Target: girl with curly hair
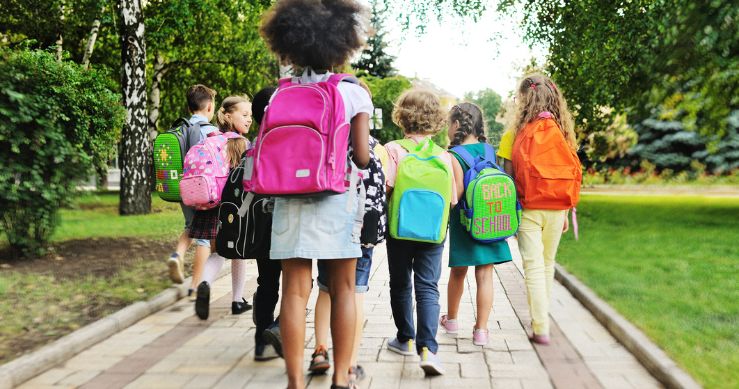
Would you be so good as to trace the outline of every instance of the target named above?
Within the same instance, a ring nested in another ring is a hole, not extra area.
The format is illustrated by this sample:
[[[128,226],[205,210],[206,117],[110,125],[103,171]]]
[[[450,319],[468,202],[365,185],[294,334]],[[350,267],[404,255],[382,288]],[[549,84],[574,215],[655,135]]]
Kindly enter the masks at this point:
[[[348,196],[356,196],[356,191],[348,190],[343,194],[305,198],[276,198],[274,211],[270,259],[282,261],[283,276],[280,327],[289,388],[301,388],[305,387],[303,369],[306,318],[305,311],[312,284],[312,257],[324,262],[328,275],[328,288],[331,299],[331,325],[335,368],[332,380],[332,388],[347,388],[354,387],[348,376],[354,339],[356,315],[355,294],[355,269],[357,258],[362,256],[359,237],[354,234],[354,224],[357,213],[358,201],[352,201]],[[356,0],[282,0],[275,3],[263,19],[261,32],[270,49],[285,63],[304,70],[293,82],[309,84],[327,81],[332,77],[331,69],[345,64],[364,44],[366,32],[366,9]],[[373,106],[368,93],[354,82],[339,82],[338,90],[344,104],[346,121],[350,123],[350,138],[353,151],[352,160],[361,169],[369,163],[369,119]],[[288,152],[301,152],[302,144],[296,144]]]
[[[427,375],[440,375],[444,372],[437,354],[438,344],[435,338],[438,328],[438,319],[440,311],[438,283],[441,273],[441,263],[444,243],[430,243],[396,239],[389,236],[387,240],[387,251],[390,276],[390,289],[391,307],[397,331],[396,337],[388,343],[388,349],[402,355],[412,356],[417,354],[421,356],[420,366]],[[411,89],[400,96],[395,105],[392,117],[394,122],[403,129],[405,138],[417,143],[423,142],[440,131],[446,119],[438,97],[430,91],[419,89]],[[409,153],[397,140],[387,144],[386,148],[389,156],[386,180],[388,197],[388,202],[391,202],[392,190],[396,185],[398,164]],[[447,151],[440,156],[457,178],[462,174],[460,165]],[[452,205],[456,204],[462,189],[455,178],[452,182],[451,199]],[[416,310],[418,322],[418,330],[414,329],[413,314],[413,288],[416,294]]]
[[[464,287],[468,266],[475,266],[477,316],[473,332],[473,344],[484,347],[488,342],[488,321],[493,305],[493,265],[511,261],[511,253],[507,242],[482,243],[473,239],[458,220],[452,220],[449,227],[450,241],[449,264],[451,270],[448,285],[448,314],[441,316],[440,323],[448,334],[458,334],[458,318],[459,306]],[[449,126],[448,135],[452,146],[461,146],[474,158],[484,156],[486,143],[484,117],[480,107],[471,103],[462,103],[452,108],[449,115]],[[459,155],[451,152],[465,173],[471,168]],[[457,205],[452,213],[459,216],[461,206]],[[458,185],[463,185],[463,177],[457,177]]]

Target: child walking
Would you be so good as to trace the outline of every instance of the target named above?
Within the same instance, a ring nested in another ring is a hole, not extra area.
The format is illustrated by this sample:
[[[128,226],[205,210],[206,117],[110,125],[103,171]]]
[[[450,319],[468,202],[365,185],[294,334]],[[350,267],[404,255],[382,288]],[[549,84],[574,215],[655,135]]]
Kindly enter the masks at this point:
[[[243,136],[248,132],[251,121],[251,104],[246,96],[229,96],[223,100],[222,104],[217,113],[217,122],[221,132],[235,132]],[[209,316],[210,286],[225,262],[225,258],[212,251],[205,264],[202,280],[198,285],[195,306],[196,315],[202,320],[206,320]],[[218,219],[218,206],[208,210],[196,211],[192,227],[190,231],[190,237],[196,239],[205,239],[210,241],[210,246],[215,247]],[[232,314],[238,315],[252,308],[243,297],[246,272],[246,263],[241,260],[231,260],[232,270],[232,304],[231,308]],[[248,146],[248,142],[244,137],[229,139],[226,144],[228,160],[231,169],[236,168]]]
[[[334,345],[335,370],[332,379],[332,388],[356,387],[348,378],[356,319],[355,288],[355,260],[362,255],[358,234],[354,227],[358,206],[356,189],[350,185],[342,194],[294,198],[277,197],[275,201],[270,256],[271,260],[282,260],[283,279],[280,324],[289,388],[301,388],[305,386],[303,370],[305,335],[305,311],[312,284],[312,257],[325,262],[329,277],[328,287],[331,298],[331,327]],[[330,91],[329,99],[335,109],[343,106],[345,122],[343,127],[349,124],[348,136],[353,146],[353,162],[361,169],[369,162],[368,142],[370,113],[374,110],[368,93],[354,82],[336,82],[338,77],[332,77],[331,68],[344,64],[363,44],[365,30],[365,9],[359,2],[351,0],[322,1],[300,0],[283,0],[274,4],[263,20],[261,32],[269,46],[283,61],[305,70],[301,76],[292,79],[289,85],[326,83],[308,89]],[[270,109],[275,109],[276,98],[273,98],[262,125],[264,131],[266,122],[291,123],[292,113],[311,112],[316,105],[329,103],[325,98],[312,101],[295,100],[288,112],[277,110],[273,119]],[[305,143],[289,144],[289,138],[272,138],[284,140],[284,160],[297,159],[299,153],[305,153]],[[331,150],[329,154],[343,156],[338,160],[331,159],[331,166],[342,167],[351,162],[343,159],[348,150]],[[297,184],[296,178],[312,177],[312,169],[296,170],[290,179]],[[259,175],[259,158],[270,158],[261,154],[255,161],[255,175]],[[260,152],[266,143],[258,145]],[[356,179],[349,181],[356,185]],[[281,93],[279,87],[276,96]]]
[[[523,260],[529,307],[532,317],[533,341],[540,344],[549,344],[549,305],[554,274],[555,256],[562,233],[568,230],[567,214],[570,209],[575,207],[578,201],[582,175],[580,163],[576,153],[577,145],[573,122],[564,97],[550,78],[540,74],[534,74],[523,79],[517,90],[518,107],[514,125],[515,137],[513,143],[511,159],[518,196],[523,208],[522,218],[518,233],[518,244]]]
[[[211,133],[218,129],[210,123],[214,115],[216,91],[204,85],[197,84],[190,87],[186,93],[186,98],[188,109],[191,114],[189,121],[192,125],[197,125],[200,130],[197,139],[190,139],[190,145],[195,145],[201,142]],[[185,227],[178,240],[176,250],[167,260],[170,279],[176,283],[184,283],[184,255],[194,240],[190,236],[195,210],[180,203],[185,221]],[[205,263],[211,251],[210,241],[206,239],[195,239],[195,254],[193,264],[193,270],[191,286],[188,290],[188,297],[194,300],[195,296],[194,291],[200,281]],[[185,153],[190,150],[186,148]]]
[[[373,136],[369,137],[370,162],[366,170],[362,170],[363,183],[366,193],[364,203],[359,205],[365,210],[361,234],[362,256],[357,259],[355,278],[356,278],[356,324],[349,377],[359,382],[366,376],[363,367],[358,364],[358,353],[365,322],[363,309],[365,296],[369,289],[369,282],[372,265],[372,258],[375,246],[384,241],[387,229],[386,216],[385,176],[379,154],[383,152],[384,148]],[[315,307],[315,348],[309,369],[312,374],[322,374],[330,368],[330,362],[328,354],[328,338],[331,303],[328,293],[328,275],[323,262],[319,262],[317,283],[319,288],[319,293]]]
[[[278,320],[275,320],[274,313],[279,297],[279,292],[281,269],[281,261],[271,261],[268,251],[256,258],[258,271],[257,288],[253,298],[253,319],[256,327],[255,332],[255,361],[265,361],[277,358],[282,354],[282,347]],[[276,88],[272,87],[265,87],[255,94],[252,102],[253,118],[257,125],[261,124],[265,110]]]
[[[473,344],[484,347],[488,342],[489,331],[487,325],[493,302],[493,265],[510,261],[512,259],[509,247],[505,240],[492,243],[484,243],[474,240],[459,221],[460,203],[453,210],[449,228],[450,240],[449,265],[451,270],[448,286],[448,314],[441,316],[440,323],[448,334],[458,334],[458,314],[460,301],[463,293],[468,266],[475,266],[477,318],[473,330]],[[484,117],[481,110],[476,104],[463,103],[452,107],[449,117],[449,128],[448,135],[452,146],[462,146],[473,158],[484,157],[486,144]],[[452,153],[465,174],[471,167],[460,156],[453,152]],[[463,185],[463,177],[457,176],[457,185]]]
[[[397,239],[390,235],[387,240],[387,251],[390,276],[390,287],[391,307],[397,331],[396,337],[388,342],[388,349],[397,353],[410,356],[417,354],[421,356],[420,366],[427,375],[439,375],[445,373],[437,356],[438,344],[435,339],[438,327],[438,321],[440,310],[438,284],[441,273],[441,264],[444,242],[432,243]],[[441,108],[439,98],[429,91],[418,89],[411,89],[399,97],[392,115],[393,121],[404,130],[405,140],[389,142],[386,147],[389,156],[386,179],[390,203],[393,204],[393,196],[401,195],[392,190],[402,184],[398,174],[399,164],[410,152],[404,145],[425,143],[429,147],[430,138],[441,130],[445,120],[445,115]],[[453,172],[453,177],[462,176],[461,165],[448,153],[442,150],[439,158],[446,167],[447,172]],[[458,196],[463,190],[456,180],[449,176],[452,206],[457,203]],[[418,329],[415,328],[413,318],[413,288],[415,292]],[[445,232],[446,228],[446,220],[424,220],[440,226]],[[423,215],[414,213],[409,218],[418,218]],[[421,211],[426,205],[422,205],[415,210]],[[399,212],[391,207],[391,213]],[[449,204],[439,204],[447,208]],[[431,143],[431,147],[439,148]]]

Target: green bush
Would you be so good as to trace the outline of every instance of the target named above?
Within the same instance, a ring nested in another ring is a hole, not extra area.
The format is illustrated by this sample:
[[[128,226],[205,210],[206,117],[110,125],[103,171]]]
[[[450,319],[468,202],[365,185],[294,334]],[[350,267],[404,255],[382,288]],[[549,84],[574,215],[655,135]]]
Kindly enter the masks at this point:
[[[375,107],[382,109],[382,129],[376,131],[372,131],[372,135],[376,138],[383,144],[390,141],[403,138],[403,132],[392,120],[392,114],[395,102],[400,95],[406,90],[411,88],[412,84],[410,80],[402,76],[396,76],[385,78],[379,78],[371,76],[367,76],[362,78],[368,85],[372,93],[372,99]]]
[[[0,50],[0,164],[3,168],[0,173],[0,226],[14,252],[23,256],[44,254],[56,223],[57,211],[74,190],[79,181],[86,178],[96,166],[106,163],[114,153],[125,113],[118,94],[114,93],[107,78],[93,71],[89,71],[74,63],[56,61],[53,55],[42,51],[20,51]]]

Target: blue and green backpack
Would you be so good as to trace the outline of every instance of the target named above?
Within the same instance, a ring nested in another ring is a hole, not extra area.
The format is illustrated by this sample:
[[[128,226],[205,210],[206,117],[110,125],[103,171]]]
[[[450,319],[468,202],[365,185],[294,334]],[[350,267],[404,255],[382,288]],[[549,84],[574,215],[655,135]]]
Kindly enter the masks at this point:
[[[513,178],[506,174],[495,162],[495,150],[488,144],[484,144],[484,156],[474,158],[463,146],[456,146],[450,150],[461,158],[470,168],[465,172],[464,181],[465,193],[460,202],[459,220],[474,240],[484,243],[490,243],[500,241],[516,234],[520,223],[522,207],[517,200],[516,190]]]
[[[432,140],[428,138],[417,144],[412,140],[406,139],[395,141],[402,147],[408,151],[408,155],[399,161],[394,191],[391,197],[389,210],[390,218],[390,236],[396,239],[433,243],[442,243],[446,236],[452,192],[453,171],[441,157],[445,150],[434,144]]]

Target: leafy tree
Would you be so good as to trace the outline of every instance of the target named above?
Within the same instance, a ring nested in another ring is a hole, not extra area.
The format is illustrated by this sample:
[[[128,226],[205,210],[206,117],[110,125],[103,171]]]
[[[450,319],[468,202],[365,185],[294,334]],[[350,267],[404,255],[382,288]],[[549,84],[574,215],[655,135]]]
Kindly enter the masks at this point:
[[[411,81],[403,76],[397,76],[386,78],[380,78],[369,76],[362,78],[368,85],[372,93],[372,98],[375,108],[380,108],[382,111],[382,130],[372,131],[372,135],[378,139],[383,144],[390,141],[403,138],[403,133],[401,129],[392,122],[392,115],[394,104],[398,97],[406,90],[412,87]]]
[[[386,52],[388,44],[385,40],[386,33],[383,25],[385,14],[387,10],[387,5],[381,5],[377,0],[372,1],[372,12],[370,21],[373,29],[373,34],[367,39],[367,47],[362,52],[360,57],[356,63],[352,64],[353,67],[362,72],[375,77],[384,78],[394,76],[397,72],[393,65],[395,57]]]
[[[501,110],[502,102],[502,98],[498,93],[491,89],[485,89],[480,91],[467,93],[464,99],[476,104],[482,109],[486,124],[488,141],[495,146],[499,145],[504,129],[504,125],[496,120]]]
[[[94,71],[87,71],[74,63],[57,61],[54,55],[40,51],[18,51],[0,50],[0,165],[4,167],[0,177],[0,225],[14,251],[22,256],[43,254],[55,227],[58,209],[72,193],[79,182],[87,177],[95,165],[105,164],[114,151],[124,117],[124,111],[120,103],[120,95],[112,91],[112,86],[106,76]]]
[[[391,10],[391,14],[395,14],[397,19],[405,29],[415,28],[417,32],[423,33],[427,24],[432,18],[440,21],[452,17],[469,17],[476,22],[481,14],[485,11],[487,2],[486,0],[437,0],[433,1],[423,0],[380,0]]]
[[[739,7],[730,1],[644,0],[617,2],[598,0],[578,0],[563,2],[540,0],[505,0],[498,7],[513,14],[522,9],[522,24],[528,40],[532,43],[543,44],[549,48],[548,70],[565,93],[576,112],[578,124],[589,132],[612,123],[612,115],[626,112],[632,122],[639,122],[650,117],[655,109],[679,115],[686,128],[707,135],[725,136],[728,129],[728,119],[733,111],[739,109],[739,14]],[[607,106],[614,110],[602,110]]]

